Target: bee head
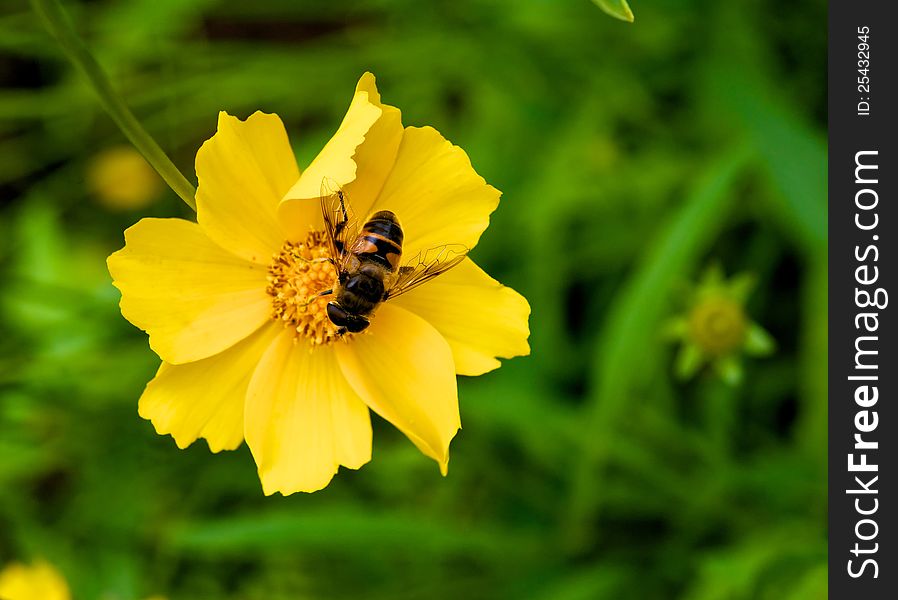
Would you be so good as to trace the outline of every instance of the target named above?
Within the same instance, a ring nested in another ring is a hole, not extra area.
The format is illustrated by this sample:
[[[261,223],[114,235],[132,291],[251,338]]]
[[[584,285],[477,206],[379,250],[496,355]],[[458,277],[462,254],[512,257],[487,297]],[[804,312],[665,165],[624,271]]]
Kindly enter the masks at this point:
[[[327,304],[327,315],[331,322],[342,330],[354,333],[361,332],[369,326],[369,322],[366,317],[354,314],[348,312],[336,302],[332,301]]]

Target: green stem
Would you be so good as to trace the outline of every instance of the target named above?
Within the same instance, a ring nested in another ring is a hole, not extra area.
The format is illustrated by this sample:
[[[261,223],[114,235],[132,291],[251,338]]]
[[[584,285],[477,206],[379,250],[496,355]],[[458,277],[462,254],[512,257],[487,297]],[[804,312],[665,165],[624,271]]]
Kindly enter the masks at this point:
[[[195,188],[184,176],[150,135],[146,131],[125,104],[121,97],[114,89],[100,66],[75,31],[58,0],[30,0],[33,8],[48,30],[57,41],[70,61],[87,77],[104,108],[125,135],[171,188],[190,208],[196,211]]]

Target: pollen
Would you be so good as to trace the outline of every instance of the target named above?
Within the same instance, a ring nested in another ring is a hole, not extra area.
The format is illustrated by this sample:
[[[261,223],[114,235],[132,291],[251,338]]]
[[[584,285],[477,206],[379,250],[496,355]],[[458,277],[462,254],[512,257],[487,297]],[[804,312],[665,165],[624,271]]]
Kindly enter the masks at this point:
[[[336,271],[329,260],[330,256],[324,231],[312,231],[302,243],[286,241],[279,253],[275,254],[269,267],[267,292],[272,298],[272,319],[279,321],[296,332],[297,339],[304,338],[314,346],[329,344],[341,337],[337,332],[337,328],[327,316],[326,307],[332,296],[315,296],[321,292],[332,288],[336,283]]]

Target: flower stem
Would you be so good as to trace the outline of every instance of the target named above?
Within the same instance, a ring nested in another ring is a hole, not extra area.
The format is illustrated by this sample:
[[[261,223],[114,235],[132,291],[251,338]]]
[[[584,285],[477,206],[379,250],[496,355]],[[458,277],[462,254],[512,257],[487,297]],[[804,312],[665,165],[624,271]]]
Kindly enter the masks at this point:
[[[176,194],[192,209],[196,212],[195,189],[138,121],[112,86],[102,69],[77,34],[58,0],[30,0],[35,13],[39,16],[50,33],[57,41],[70,61],[87,77],[104,108],[125,135]]]

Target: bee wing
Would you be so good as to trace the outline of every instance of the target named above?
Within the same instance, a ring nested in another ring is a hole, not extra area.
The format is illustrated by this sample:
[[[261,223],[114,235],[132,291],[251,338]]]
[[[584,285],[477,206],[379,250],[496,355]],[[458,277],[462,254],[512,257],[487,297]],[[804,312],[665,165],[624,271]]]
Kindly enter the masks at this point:
[[[397,277],[387,293],[387,298],[394,298],[427,282],[461,263],[465,258],[468,252],[468,248],[459,244],[449,244],[439,246],[418,254],[405,266],[400,267]]]
[[[339,265],[346,255],[345,251],[358,235],[358,222],[355,217],[346,194],[336,182],[328,178],[322,180],[320,196],[321,208],[330,250],[335,266]]]

